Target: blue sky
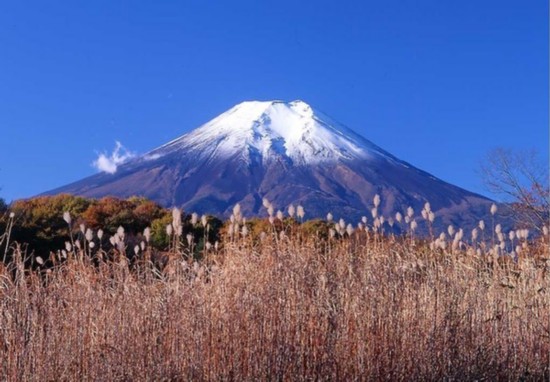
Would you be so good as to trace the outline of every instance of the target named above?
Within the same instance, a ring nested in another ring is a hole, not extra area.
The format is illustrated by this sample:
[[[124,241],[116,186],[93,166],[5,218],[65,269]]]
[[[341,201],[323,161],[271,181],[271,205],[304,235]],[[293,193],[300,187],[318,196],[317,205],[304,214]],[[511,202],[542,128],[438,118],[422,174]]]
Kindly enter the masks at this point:
[[[143,153],[202,124],[243,100],[305,100],[400,158],[451,183],[485,194],[477,171],[479,161],[492,147],[535,148],[548,158],[548,1],[540,1],[257,1],[18,1],[0,3],[0,196],[8,200],[31,196],[95,173],[91,164],[100,152],[112,150],[117,140],[136,153]]]

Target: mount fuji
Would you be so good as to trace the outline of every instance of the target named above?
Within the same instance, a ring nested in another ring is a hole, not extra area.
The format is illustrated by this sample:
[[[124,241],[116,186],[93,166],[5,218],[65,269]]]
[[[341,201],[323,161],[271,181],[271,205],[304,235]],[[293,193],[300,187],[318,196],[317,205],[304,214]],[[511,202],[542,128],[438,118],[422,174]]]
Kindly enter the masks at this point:
[[[382,201],[378,211],[388,217],[411,206],[419,212],[425,202],[429,201],[439,224],[459,224],[465,227],[473,225],[488,212],[491,200],[443,181],[394,156],[358,134],[302,101],[252,101],[239,104],[198,128],[168,143],[118,166],[115,173],[100,173],[48,192],[47,194],[68,193],[90,197],[116,196],[127,197],[134,195],[145,196],[165,206],[179,206],[189,211],[227,216],[236,203],[240,203],[242,212],[247,216],[266,215],[261,203],[264,197],[282,210],[291,204],[304,206],[307,218],[323,217],[330,211],[335,217],[357,218],[368,213],[372,207],[373,195],[379,194]]]

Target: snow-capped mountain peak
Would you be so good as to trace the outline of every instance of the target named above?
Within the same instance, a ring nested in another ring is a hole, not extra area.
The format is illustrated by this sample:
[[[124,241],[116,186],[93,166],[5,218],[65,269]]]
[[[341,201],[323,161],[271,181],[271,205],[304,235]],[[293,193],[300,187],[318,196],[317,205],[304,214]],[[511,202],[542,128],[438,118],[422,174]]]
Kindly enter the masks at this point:
[[[290,102],[278,101],[248,101],[240,103],[219,116],[196,129],[153,151],[147,155],[158,157],[179,150],[192,150],[202,157],[229,158],[239,154],[244,161],[259,160],[265,162],[282,159],[291,160],[293,164],[309,164],[342,159],[369,159],[373,154],[387,156],[385,152],[370,142],[300,100]]]
[[[115,173],[100,173],[49,192],[51,194],[65,192],[92,197],[115,196],[128,197],[134,195],[146,196],[166,206],[179,206],[188,211],[229,216],[235,203],[239,203],[244,214],[248,216],[265,216],[262,200],[264,196],[277,207],[283,209],[290,204],[302,204],[310,217],[321,217],[330,212],[349,219],[359,219],[371,210],[374,196],[379,195],[383,201],[378,212],[387,217],[410,206],[419,211],[428,200],[437,218],[436,223],[443,227],[450,225],[472,226],[485,217],[492,201],[449,184],[393,156],[359,135],[302,101],[252,101],[241,103],[196,129],[165,145],[120,165]]]

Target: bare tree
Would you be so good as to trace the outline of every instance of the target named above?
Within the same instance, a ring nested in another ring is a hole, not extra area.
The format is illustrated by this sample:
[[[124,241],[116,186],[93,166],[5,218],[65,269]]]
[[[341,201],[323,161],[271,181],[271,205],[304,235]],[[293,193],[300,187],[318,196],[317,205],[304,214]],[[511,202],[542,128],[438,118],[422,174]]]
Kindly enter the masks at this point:
[[[535,228],[540,229],[548,223],[550,208],[549,173],[548,160],[541,159],[539,154],[534,150],[515,150],[503,148],[495,148],[489,152],[481,166],[483,180],[488,190],[494,194],[502,197],[502,201],[508,203],[514,213],[516,219],[523,224],[527,224]]]

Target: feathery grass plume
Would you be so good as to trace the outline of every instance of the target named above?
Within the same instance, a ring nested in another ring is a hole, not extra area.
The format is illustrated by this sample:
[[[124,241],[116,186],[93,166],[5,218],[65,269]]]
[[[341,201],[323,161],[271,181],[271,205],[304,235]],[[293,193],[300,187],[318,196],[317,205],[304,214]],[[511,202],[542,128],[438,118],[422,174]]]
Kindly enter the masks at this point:
[[[414,216],[414,210],[413,208],[409,206],[407,209],[407,215],[410,219],[411,218]]]
[[[134,250],[135,255],[138,255],[140,251],[140,249],[139,245],[135,245]]]
[[[364,224],[366,225],[368,221],[367,217],[366,216],[362,216],[361,220],[363,224]]]
[[[399,212],[398,211],[395,215],[395,220],[399,223],[401,223],[403,218],[402,214]]]
[[[524,229],[522,233],[523,238],[526,240],[528,239],[529,235],[529,231],[528,229]]]
[[[146,245],[147,244],[143,241],[140,242],[140,247],[142,251],[145,251]]]
[[[4,235],[5,235],[6,235],[6,239],[5,250],[3,255],[2,262],[5,263],[7,259],[8,252],[10,244],[11,233],[13,228],[15,215],[14,212],[10,212],[9,217],[8,223],[6,229],[6,233],[3,235],[0,235],[0,244],[2,243]]]
[[[125,236],[125,231],[124,227],[120,226],[117,229],[117,234],[120,239],[123,240]]]
[[[509,236],[509,240],[513,241],[515,238],[515,232],[514,230],[510,230],[508,236]]]
[[[394,220],[391,216],[388,220],[388,223],[390,227],[393,227],[395,222],[394,221]]]
[[[44,265],[44,260],[41,258],[43,257],[37,256],[35,258],[36,263],[40,265],[40,266]]]
[[[491,215],[495,215],[498,209],[496,204],[494,203],[493,203],[490,208],[490,211]]]
[[[411,221],[411,216],[410,218],[407,214],[407,216],[405,216],[404,220],[406,224],[409,224]]]
[[[376,194],[373,199],[373,203],[375,207],[378,207],[380,204],[380,196],[377,194]]]
[[[72,221],[71,214],[67,211],[66,210],[63,214],[63,218],[67,224],[69,229],[69,234],[72,245],[74,248],[74,241],[72,229],[72,224],[71,226]]]
[[[248,233],[248,229],[246,225],[243,225],[241,231],[241,235],[244,237],[246,237]]]
[[[296,212],[299,219],[303,220],[305,216],[305,210],[303,206],[302,205],[298,205],[297,208],[297,212]]]
[[[426,202],[424,206],[424,211],[425,209],[428,213],[431,212],[431,206],[429,202]]]
[[[435,213],[431,211],[428,214],[428,219],[430,223],[433,223],[435,219]]]
[[[336,230],[332,228],[330,228],[329,231],[329,236],[331,239],[334,238],[335,234],[336,234]]]
[[[273,205],[270,204],[267,209],[268,215],[269,217],[273,217],[274,213],[274,209]]]
[[[85,236],[85,237],[88,242],[91,242],[93,239],[93,232],[89,227],[86,231]]]
[[[385,223],[385,219],[384,216],[380,216],[379,219],[381,225],[383,225]]]
[[[103,238],[104,232],[102,229],[98,229],[97,234],[98,239],[101,240]]]
[[[65,248],[67,252],[71,252],[72,250],[72,246],[70,242],[66,241],[65,244]]]
[[[329,222],[329,223],[333,221],[333,215],[329,212],[326,217],[327,222]]]
[[[147,243],[151,242],[150,241],[151,235],[151,229],[150,227],[146,227],[143,232],[143,235]]]
[[[193,212],[191,215],[191,225],[195,226],[198,222],[199,217],[197,213]]]
[[[296,211],[294,206],[291,203],[288,208],[288,213],[289,217],[293,218]]]
[[[85,235],[86,232],[86,228],[85,224],[81,223],[79,226],[80,230],[83,235]]]
[[[473,228],[471,233],[472,241],[475,241],[477,239],[478,235],[478,230],[477,228]]]
[[[378,213],[378,211],[376,207],[375,207],[371,209],[371,215],[373,219],[377,217]]]
[[[181,219],[182,217],[182,213],[180,209],[176,207],[175,206],[172,210],[172,226],[174,229],[178,229],[176,228],[181,225],[182,221]]]
[[[479,229],[483,231],[485,228],[485,222],[482,220],[480,220],[478,224]]]
[[[275,220],[273,216],[269,216],[268,220],[271,225],[275,224],[274,223],[274,219]]]
[[[450,237],[451,235],[451,238],[454,234],[455,230],[453,226],[451,225],[449,225],[447,229],[447,231]]]
[[[421,212],[421,215],[423,219],[428,220],[428,214],[429,214],[424,208]]]
[[[339,221],[338,225],[339,223],[339,228],[343,230],[344,228],[345,230],[346,225],[345,220],[342,218],[341,217]]]
[[[208,220],[206,215],[202,215],[201,218],[201,224],[205,229],[208,223]]]
[[[114,247],[115,247],[117,243],[116,236],[110,236],[109,239],[110,244]],[[70,251],[70,249],[67,250]]]
[[[70,212],[66,211],[63,214],[63,218],[65,222],[69,225],[71,225],[72,220]]]
[[[417,227],[417,223],[414,219],[412,222],[411,220],[410,227],[412,231],[415,231]]]
[[[284,215],[282,211],[280,210],[278,210],[276,216],[278,220],[283,221]]]
[[[267,209],[268,209],[271,204],[268,199],[264,197],[262,200],[263,207]]]
[[[237,203],[233,208],[233,213],[235,216],[236,217],[240,216],[241,212],[241,207],[239,203]]]
[[[173,228],[172,224],[167,224],[166,229],[166,234],[167,236],[171,236],[173,232]]]
[[[95,244],[92,240],[88,245],[90,249],[93,249],[95,246]]]
[[[350,224],[348,224],[346,228],[346,234],[347,232],[348,236],[351,236],[353,234],[354,230],[353,226]]]
[[[191,234],[187,234],[186,237],[186,241],[187,239],[188,246],[191,246],[193,242],[193,235]]]

